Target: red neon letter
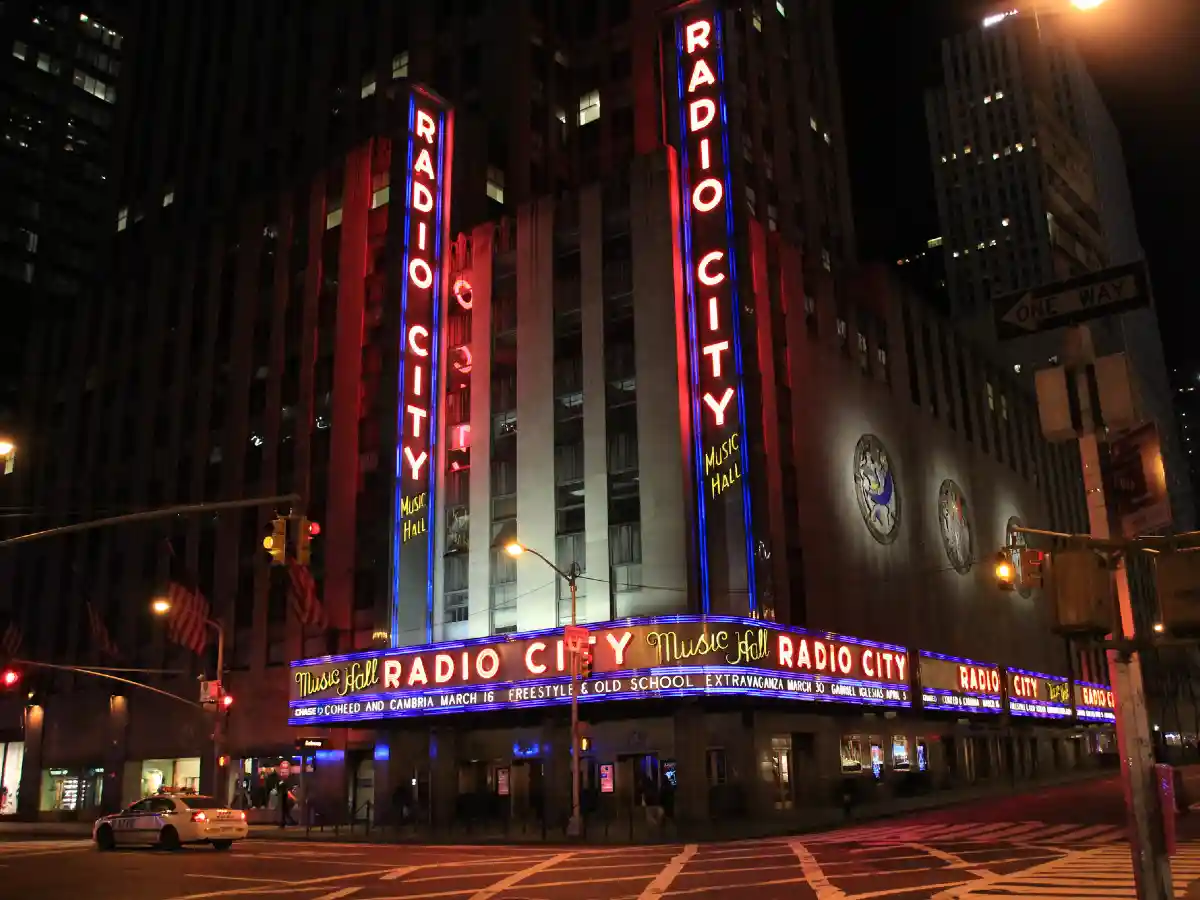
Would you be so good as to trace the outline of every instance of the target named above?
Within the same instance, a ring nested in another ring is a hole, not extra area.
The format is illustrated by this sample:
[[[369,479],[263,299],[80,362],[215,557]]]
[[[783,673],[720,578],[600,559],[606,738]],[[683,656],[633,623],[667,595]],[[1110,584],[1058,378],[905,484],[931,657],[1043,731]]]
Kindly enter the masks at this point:
[[[436,129],[436,125],[432,116],[428,113],[422,110],[418,110],[416,114],[416,125],[415,129],[418,136],[426,139],[428,143],[433,143],[435,139]]]
[[[852,654],[848,647],[842,646],[837,649],[837,662],[843,674],[849,674],[852,670]]]
[[[780,634],[778,638],[777,656],[779,664],[790,668],[794,667],[793,659],[794,649],[794,645],[792,639],[786,635]]]
[[[709,84],[715,84],[715,78],[710,68],[704,59],[700,59],[696,63],[687,89],[689,93],[694,92],[697,87]]]
[[[721,358],[720,354],[724,351],[729,349],[729,341],[720,341],[704,347],[702,353],[712,357],[713,377],[721,377]]]
[[[547,667],[545,664],[534,661],[533,657],[535,653],[540,653],[546,649],[546,645],[542,642],[536,641],[531,643],[526,652],[524,661],[527,669],[530,673],[536,675],[545,672]]]
[[[430,267],[426,261],[419,258],[414,258],[410,263],[409,274],[414,284],[421,289],[427,289],[432,285],[433,279],[433,273]]]
[[[413,207],[417,210],[423,212],[428,212],[432,210],[433,206],[433,198],[429,189],[421,182],[414,182],[412,196]]]
[[[864,649],[862,656],[862,662],[864,674],[869,678],[873,678],[877,677],[876,672],[873,666],[874,651],[870,649]]]
[[[708,272],[708,268],[712,263],[721,261],[724,257],[724,251],[712,251],[704,256],[701,260],[698,267],[698,277],[701,282],[708,286],[714,286],[724,281],[726,275],[722,272],[711,276]]]
[[[708,178],[696,185],[693,194],[693,207],[700,212],[707,212],[716,207],[723,200],[723,186],[717,178]],[[701,197],[706,191],[709,195],[708,199]]]
[[[481,651],[476,659],[476,670],[479,677],[487,679],[495,676],[499,669],[500,661],[497,651],[489,647]]]
[[[422,658],[419,656],[415,656],[409,671],[408,686],[412,686],[417,683],[425,685],[428,683],[428,679]]]
[[[626,631],[621,638],[617,638],[611,633],[606,635],[607,641],[614,651],[616,665],[623,665],[625,660],[625,650],[632,638],[632,632]]]
[[[685,31],[686,36],[685,43],[686,52],[689,56],[698,48],[708,49],[709,45],[709,37],[712,25],[706,20],[700,20],[687,25]]]
[[[428,149],[423,148],[418,157],[413,169],[414,173],[421,173],[425,174],[432,180],[437,180],[432,166],[430,153]]]
[[[707,127],[714,120],[716,113],[716,108],[713,100],[704,98],[692,102],[689,106],[689,131],[695,132]]]
[[[421,420],[428,415],[427,411],[411,404],[407,405],[407,411],[412,417],[413,437],[420,437],[421,425]]]
[[[411,351],[418,356],[424,357],[429,355],[429,351],[427,347],[421,346],[417,341],[418,336],[428,339],[429,331],[425,327],[418,324],[413,326],[409,329],[408,342]]]
[[[383,671],[383,685],[385,689],[390,688],[400,688],[401,664],[398,660],[385,660]]]
[[[734,395],[734,391],[732,387],[727,387],[726,391],[719,402],[714,399],[710,393],[706,393],[703,397],[704,401],[713,412],[716,426],[723,426],[725,418],[725,409]]]
[[[441,684],[450,680],[453,676],[454,667],[453,662],[453,658],[448,654],[440,653],[435,655],[435,673],[434,677],[435,683]]]
[[[420,471],[427,459],[427,453],[423,451],[416,458],[409,447],[405,446],[403,449],[404,454],[407,459],[411,470],[413,480],[420,479]]]

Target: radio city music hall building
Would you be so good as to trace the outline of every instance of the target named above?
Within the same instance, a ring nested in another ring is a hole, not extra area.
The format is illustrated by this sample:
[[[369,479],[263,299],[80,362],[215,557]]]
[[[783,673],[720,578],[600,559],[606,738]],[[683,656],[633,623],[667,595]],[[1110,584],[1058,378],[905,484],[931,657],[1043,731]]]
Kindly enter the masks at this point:
[[[830,802],[831,784],[848,774],[894,780],[929,770],[939,782],[1084,765],[1113,715],[1098,659],[1066,655],[1034,593],[1002,594],[991,581],[990,558],[1020,522],[1075,522],[1080,512],[1068,459],[1039,439],[1032,403],[913,298],[870,271],[836,293],[828,279],[806,277],[800,254],[746,212],[730,138],[720,16],[699,5],[685,10],[664,27],[668,147],[636,159],[626,176],[526,205],[513,219],[478,226],[432,254],[421,252],[420,225],[448,196],[428,202],[420,139],[410,139],[407,294],[399,407],[392,510],[389,589],[376,616],[386,647],[292,662],[288,720],[301,736],[322,742],[317,783],[340,792],[347,770],[373,759],[374,794],[397,790],[438,822],[461,816],[544,814],[554,823],[568,812],[570,662],[561,627],[570,621],[570,585],[542,561],[503,550],[517,540],[566,569],[578,564],[578,616],[590,628],[591,675],[580,684],[585,805],[601,815],[639,800],[651,782],[672,791],[678,816],[693,819]],[[426,267],[441,267],[441,285],[429,286]]]
[[[587,805],[602,812],[635,802],[650,781],[676,785],[679,817],[778,812],[829,801],[842,776],[878,776],[888,785],[925,768],[942,784],[1079,764],[1111,717],[1103,667],[1052,635],[1037,593],[1002,593],[992,584],[990,559],[1018,522],[1077,531],[1083,512],[1072,455],[1040,441],[1033,401],[921,302],[874,269],[852,274],[813,238],[777,224],[770,178],[748,149],[767,140],[730,77],[730,23],[750,18],[696,4],[662,20],[658,74],[663,140],[604,179],[521,204],[512,216],[452,233],[457,160],[468,155],[449,104],[419,85],[391,91],[387,123],[284,197],[259,197],[204,240],[162,259],[147,290],[183,298],[173,317],[185,342],[200,329],[215,337],[197,381],[252,385],[225,408],[224,455],[202,423],[162,427],[173,447],[187,428],[209,464],[180,473],[212,500],[231,483],[264,495],[296,489],[322,529],[313,566],[333,629],[318,634],[295,623],[256,546],[268,509],[224,522],[211,541],[192,523],[178,540],[228,626],[230,774],[319,745],[304,792],[329,815],[372,797],[383,819],[397,788],[438,822],[468,814],[563,817],[569,804],[568,658],[560,640],[570,613],[568,584],[530,554],[514,559],[502,547],[516,539],[565,568],[578,563],[578,619],[590,628],[594,674],[580,685]],[[118,716],[80,691],[47,700],[44,724],[24,732],[25,785],[64,765],[119,773],[133,760],[200,757],[200,781],[212,783],[202,731],[134,691]],[[118,644],[137,646],[140,665],[188,665],[155,627],[130,615],[113,628]],[[182,377],[169,380],[173,407],[215,419],[216,399],[191,401]],[[828,146],[818,126],[787,136]],[[846,198],[844,174],[816,186]],[[54,591],[61,567],[46,566],[44,589]],[[61,723],[97,719],[86,736]],[[175,362],[149,353],[146,371]]]

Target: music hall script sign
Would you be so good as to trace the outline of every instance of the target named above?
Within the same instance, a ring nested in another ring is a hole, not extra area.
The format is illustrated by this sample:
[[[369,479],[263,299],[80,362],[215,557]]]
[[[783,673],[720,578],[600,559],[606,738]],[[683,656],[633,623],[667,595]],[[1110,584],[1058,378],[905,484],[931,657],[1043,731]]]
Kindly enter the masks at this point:
[[[778,626],[756,620],[731,617],[674,616],[597,625],[589,633],[593,672],[579,684],[579,701],[724,694],[893,706],[911,705],[909,659],[904,648]],[[571,698],[570,659],[560,629],[292,662],[289,721],[293,724],[354,721],[462,711],[568,703]]]

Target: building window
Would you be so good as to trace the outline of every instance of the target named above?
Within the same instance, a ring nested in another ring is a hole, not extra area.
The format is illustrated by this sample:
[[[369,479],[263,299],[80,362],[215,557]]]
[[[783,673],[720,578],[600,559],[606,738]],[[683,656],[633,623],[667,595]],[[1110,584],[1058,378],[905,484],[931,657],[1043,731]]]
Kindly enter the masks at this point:
[[[13,48],[13,56],[20,60],[25,61],[27,57],[27,45],[20,41],[14,41]]]
[[[579,101],[578,124],[582,126],[599,119],[600,115],[600,94],[598,90],[592,90],[582,95]]]
[[[821,253],[822,266],[827,271],[831,271],[832,266],[831,263],[831,256],[828,249],[822,248]]]
[[[493,166],[488,166],[487,171],[486,193],[490,199],[500,204],[504,204],[504,193],[505,177],[503,171]]]
[[[384,185],[374,190],[372,194],[371,208],[374,209],[387,204],[390,200],[390,185]]]
[[[392,63],[392,78],[396,79],[408,77],[409,69],[409,51],[404,51],[394,56]]]
[[[343,211],[340,205],[338,207],[327,212],[326,221],[326,231],[339,226],[342,222]]]
[[[994,393],[994,389],[992,384],[990,381],[986,383],[986,400],[989,411],[995,411]]]
[[[785,17],[787,15],[785,7],[782,0],[776,0],[775,6],[780,16]]]
[[[376,90],[376,80],[374,74],[368,74],[363,77],[360,95],[363,100],[375,94]]]
[[[175,196],[173,189],[168,189],[164,194],[162,202],[162,206],[165,208],[173,204]]]
[[[756,9],[752,9],[752,23],[755,30],[761,32],[762,30],[762,24],[761,13]]]
[[[117,230],[118,232],[126,230],[128,223],[128,207],[123,207],[118,211],[117,222]]]

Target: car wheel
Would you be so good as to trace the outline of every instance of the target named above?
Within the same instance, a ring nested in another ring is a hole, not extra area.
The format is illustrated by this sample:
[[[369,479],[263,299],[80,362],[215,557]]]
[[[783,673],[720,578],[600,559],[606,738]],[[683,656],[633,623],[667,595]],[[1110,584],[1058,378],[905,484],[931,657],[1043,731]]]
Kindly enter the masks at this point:
[[[104,825],[96,831],[95,842],[98,850],[103,851],[110,851],[115,849],[115,838],[113,830],[110,826]]]
[[[214,849],[218,851],[226,851],[230,849],[233,843],[233,840],[214,840],[211,842]]]
[[[180,849],[181,844],[178,833],[174,827],[166,826],[160,833],[158,845],[162,850],[173,851]]]

